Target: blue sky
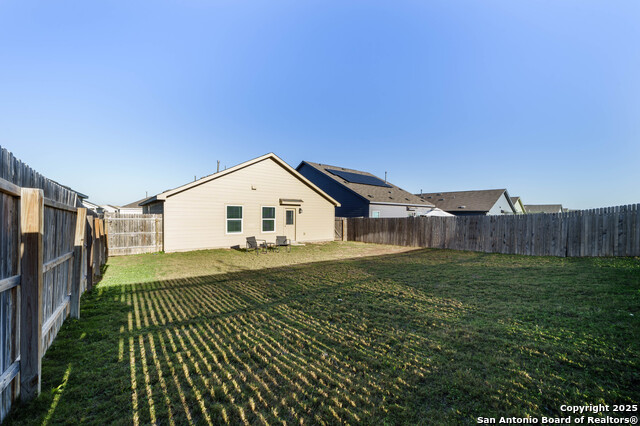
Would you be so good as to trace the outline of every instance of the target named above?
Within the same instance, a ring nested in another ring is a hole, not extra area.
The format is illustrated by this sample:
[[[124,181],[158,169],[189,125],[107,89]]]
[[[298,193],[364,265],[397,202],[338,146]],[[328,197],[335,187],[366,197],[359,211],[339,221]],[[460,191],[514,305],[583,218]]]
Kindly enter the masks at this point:
[[[505,188],[528,203],[562,203],[572,209],[640,203],[640,1],[337,1],[108,1],[0,1],[0,144],[43,174],[87,194],[96,202],[122,204],[171,188],[215,171],[216,159],[227,167],[272,151],[295,167],[302,159],[365,170],[383,176],[387,170],[390,181],[412,192]]]

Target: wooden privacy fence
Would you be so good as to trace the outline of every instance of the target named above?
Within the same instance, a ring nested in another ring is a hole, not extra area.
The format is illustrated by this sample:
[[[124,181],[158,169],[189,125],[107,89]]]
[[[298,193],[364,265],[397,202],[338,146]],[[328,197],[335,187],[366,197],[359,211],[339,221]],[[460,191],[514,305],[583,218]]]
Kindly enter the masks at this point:
[[[536,214],[493,216],[423,217],[413,218],[349,218],[347,234],[350,241],[434,248],[441,248],[496,253],[567,257],[604,256],[640,256],[640,204],[553,214]]]
[[[40,393],[41,379],[41,360],[68,315],[79,317],[80,295],[90,288],[106,259],[102,220],[88,215],[86,209],[76,207],[78,194],[42,176],[18,160],[10,153],[0,147],[0,420],[4,419],[15,399],[19,396],[25,402]]]
[[[109,252],[110,256],[157,252],[163,251],[163,216],[160,214],[133,214],[105,213],[105,219]]]

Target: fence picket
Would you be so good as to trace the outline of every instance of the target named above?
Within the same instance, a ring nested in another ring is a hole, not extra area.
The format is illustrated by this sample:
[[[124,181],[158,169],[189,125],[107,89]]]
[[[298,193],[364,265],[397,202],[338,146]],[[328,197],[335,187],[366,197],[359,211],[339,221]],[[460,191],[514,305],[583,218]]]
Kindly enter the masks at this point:
[[[163,237],[162,224],[163,218],[161,214],[134,214],[106,213],[104,220],[104,227],[102,231],[110,256],[124,255],[156,252],[163,250]],[[346,222],[341,218],[336,218],[335,224],[336,228],[336,239],[342,239],[343,225]]]
[[[347,220],[347,240],[433,248],[440,248],[498,253],[567,257],[606,256],[640,256],[640,205],[620,206],[554,214],[532,214],[513,216],[468,216],[376,219],[372,218],[351,218]]]
[[[0,146],[0,281],[7,283],[9,278],[14,285],[5,285],[0,292],[0,393],[0,422],[5,417],[18,395],[25,401],[39,394],[41,375],[40,370],[41,359],[69,312],[68,304],[72,273],[71,263],[74,257],[69,254],[72,249],[77,209],[77,193],[50,180],[36,172],[5,149]]]

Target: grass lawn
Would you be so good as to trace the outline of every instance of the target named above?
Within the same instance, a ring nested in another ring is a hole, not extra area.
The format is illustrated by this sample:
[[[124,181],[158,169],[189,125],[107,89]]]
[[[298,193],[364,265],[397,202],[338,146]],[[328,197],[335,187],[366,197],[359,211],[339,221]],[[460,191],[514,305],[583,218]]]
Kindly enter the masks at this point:
[[[260,256],[223,250],[110,258],[103,281],[82,299],[81,320],[68,319],[43,360],[42,396],[27,405],[16,404],[6,423],[197,423],[201,424],[360,423],[474,423],[477,417],[561,415],[560,405],[640,403],[640,259],[568,259],[432,250],[420,250],[356,243],[329,243]]]

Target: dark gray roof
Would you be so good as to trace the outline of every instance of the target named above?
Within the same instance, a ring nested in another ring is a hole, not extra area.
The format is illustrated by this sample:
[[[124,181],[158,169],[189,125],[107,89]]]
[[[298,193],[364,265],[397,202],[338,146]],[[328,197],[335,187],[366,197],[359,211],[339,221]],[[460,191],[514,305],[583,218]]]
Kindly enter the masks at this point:
[[[135,208],[142,207],[142,204],[146,201],[154,197],[146,197],[144,198],[125,205],[124,205],[120,207],[127,208]]]
[[[518,201],[521,198],[518,196],[513,196],[511,197],[510,198],[511,202],[515,205]]]
[[[422,205],[426,207],[434,207],[433,204],[390,183],[386,182],[389,187],[378,186],[349,182],[342,178],[327,171],[329,169],[348,172],[380,179],[376,176],[370,173],[357,170],[306,161],[304,161],[296,168],[299,169],[304,164],[309,165],[362,197],[373,203],[405,204],[418,205]]]
[[[536,205],[528,204],[524,206],[527,213],[561,213],[563,210],[563,206],[560,204],[542,204]]]
[[[490,190],[476,190],[448,192],[426,193],[419,195],[427,201],[434,203],[436,207],[448,212],[462,212],[466,211],[481,212],[488,212],[495,204],[498,200],[506,191],[506,189],[494,189]],[[510,202],[508,195],[507,198]]]

